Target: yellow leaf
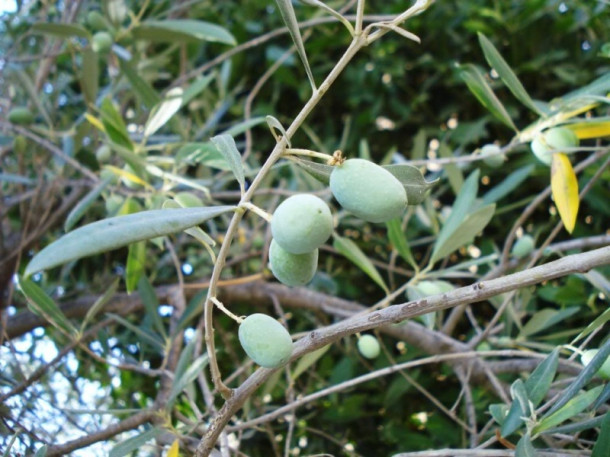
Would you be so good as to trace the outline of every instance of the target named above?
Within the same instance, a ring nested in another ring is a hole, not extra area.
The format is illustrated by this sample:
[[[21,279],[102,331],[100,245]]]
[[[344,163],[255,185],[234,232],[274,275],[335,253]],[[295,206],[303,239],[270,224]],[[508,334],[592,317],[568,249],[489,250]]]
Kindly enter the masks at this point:
[[[593,121],[589,122],[583,122],[566,125],[564,126],[572,130],[577,135],[579,139],[585,139],[598,138],[608,136],[610,136],[610,121]]]
[[[178,457],[179,453],[179,440],[176,439],[172,444],[169,449],[166,455],[166,457]]]
[[[144,186],[148,188],[152,188],[152,186],[133,173],[130,172],[111,165],[105,165],[104,168],[109,170],[123,178],[131,182]]]
[[[555,153],[553,156],[551,170],[551,189],[554,200],[565,228],[570,234],[573,231],[575,224],[579,207],[579,196],[577,179],[569,159],[564,153]]]
[[[100,120],[88,113],[85,113],[85,117],[89,122],[90,123],[100,131],[105,133],[105,128]]]

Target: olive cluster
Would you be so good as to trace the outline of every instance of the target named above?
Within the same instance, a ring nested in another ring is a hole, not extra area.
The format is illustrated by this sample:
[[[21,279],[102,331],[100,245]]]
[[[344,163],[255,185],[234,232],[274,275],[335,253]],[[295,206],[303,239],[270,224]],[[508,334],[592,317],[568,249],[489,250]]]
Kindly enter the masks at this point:
[[[272,274],[282,283],[289,286],[301,286],[310,282],[316,273],[319,249],[333,234],[333,217],[327,204],[319,197],[309,194],[299,194],[288,198],[277,207],[271,219],[272,240],[269,251],[269,261]],[[385,169],[369,161],[361,159],[350,159],[337,164],[330,175],[330,188],[335,198],[343,208],[363,220],[375,223],[384,222],[401,215],[407,204],[407,196],[405,188],[397,178]],[[257,313],[249,316],[239,326],[239,340],[244,350],[252,360],[263,367],[274,368],[287,363],[292,353],[292,342],[288,331],[276,320],[269,316]],[[373,359],[379,355],[379,344],[373,335],[363,335],[358,342],[358,349],[365,358]]]

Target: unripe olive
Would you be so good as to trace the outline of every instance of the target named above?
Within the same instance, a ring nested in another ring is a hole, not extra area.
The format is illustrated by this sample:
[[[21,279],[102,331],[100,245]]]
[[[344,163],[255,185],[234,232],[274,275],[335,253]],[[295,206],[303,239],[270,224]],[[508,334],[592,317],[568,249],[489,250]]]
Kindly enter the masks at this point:
[[[362,356],[368,359],[374,359],[379,356],[380,350],[380,346],[378,340],[374,336],[369,334],[365,334],[359,338],[357,343],[357,347],[359,351]]]
[[[271,270],[274,276],[281,282],[286,285],[295,287],[304,285],[310,282],[315,274],[317,268],[318,256],[318,249],[308,253],[300,254],[293,254],[283,249],[274,239],[270,244],[269,255],[269,261]]]
[[[269,316],[261,313],[257,313],[249,316],[240,323],[238,335],[242,347],[250,358],[256,363],[267,368],[275,368],[287,363],[292,353],[292,340],[288,332],[281,323]]]
[[[332,216],[329,208],[323,200],[313,195],[307,194],[300,194],[288,198],[278,206],[273,215],[271,223],[271,228],[274,239],[284,250],[294,254],[310,253],[326,242],[331,235],[333,227]]]
[[[94,31],[105,30],[107,29],[108,25],[105,19],[102,14],[98,11],[90,11],[87,16],[87,22]]]
[[[108,145],[104,144],[105,145],[102,145],[97,149],[95,153],[96,157],[99,162],[107,162],[111,157],[112,152],[110,147]]]
[[[112,35],[105,31],[101,31],[93,34],[91,45],[94,52],[99,53],[104,53],[109,51],[112,46],[113,42]]]
[[[600,350],[596,349],[590,349],[583,352],[581,356],[581,360],[582,364],[586,367],[597,353]],[[606,379],[610,379],[610,356],[605,361],[600,368],[597,373],[601,378]]]
[[[555,152],[562,152],[569,148],[573,148],[579,146],[579,139],[573,131],[564,127],[555,127],[557,128],[552,128],[537,136],[531,143],[531,148],[534,154],[539,160],[547,165],[550,165],[552,161],[552,154]]]
[[[21,155],[25,153],[26,151],[27,145],[27,141],[25,137],[21,135],[17,135],[14,139],[13,144],[13,150],[16,154]]]
[[[388,171],[372,162],[362,159],[348,159],[343,164],[335,166],[330,176],[330,187],[334,196],[343,208],[364,220],[370,222],[384,222],[400,216],[407,205],[407,197],[406,190],[398,179]]]
[[[515,257],[519,259],[523,258],[529,255],[533,250],[535,246],[535,242],[533,238],[529,235],[524,235],[516,241],[510,253]]]
[[[21,125],[26,125],[31,124],[34,120],[34,116],[30,110],[27,107],[21,106],[20,107],[16,107],[10,110],[8,114],[8,119],[11,123]]]
[[[493,144],[487,144],[481,148],[481,156],[484,157],[483,162],[488,166],[492,168],[497,168],[503,165],[506,158],[504,154],[500,154],[500,149],[497,145]]]

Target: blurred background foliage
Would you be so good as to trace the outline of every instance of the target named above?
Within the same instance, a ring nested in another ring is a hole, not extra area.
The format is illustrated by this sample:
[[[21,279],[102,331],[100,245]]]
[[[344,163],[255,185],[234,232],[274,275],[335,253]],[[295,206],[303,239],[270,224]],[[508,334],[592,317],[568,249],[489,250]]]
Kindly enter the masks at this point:
[[[5,320],[27,310],[24,298],[13,290],[13,274],[22,270],[33,253],[62,234],[67,215],[96,184],[64,159],[70,158],[108,183],[80,219],[79,225],[109,216],[160,207],[166,199],[186,192],[185,200],[213,204],[234,204],[240,196],[224,161],[208,143],[210,136],[232,129],[252,177],[275,143],[263,119],[271,114],[287,126],[309,97],[310,87],[298,56],[290,55],[258,89],[263,74],[293,45],[284,27],[274,1],[66,1],[16,1],[17,11],[5,11],[0,20],[0,186],[2,227],[0,277]],[[339,147],[349,157],[364,156],[379,162],[428,158],[431,152],[461,157],[490,142],[509,143],[514,133],[494,119],[468,90],[457,71],[457,64],[473,63],[482,69],[518,127],[524,128],[538,118],[520,104],[489,70],[476,36],[480,31],[492,41],[534,99],[548,102],[609,73],[610,14],[607,1],[509,0],[437,1],[427,12],[409,21],[406,27],[422,39],[419,45],[391,33],[356,57],[292,141],[295,146],[331,153]],[[110,367],[105,361],[122,361],[157,369],[163,357],[163,346],[153,344],[159,337],[158,318],[144,312],[129,316],[100,330],[88,347],[77,349],[34,387],[5,405],[0,447],[6,447],[16,433],[21,455],[29,454],[43,441],[60,442],[112,421],[107,416],[78,414],[72,410],[137,409],[152,404],[159,384],[138,372]],[[465,430],[435,407],[401,376],[378,379],[326,398],[299,411],[293,441],[302,454],[389,455],[397,451],[467,446]],[[434,235],[456,196],[452,178],[460,182],[475,168],[481,168],[480,197],[519,168],[533,166],[527,177],[497,202],[496,215],[476,244],[477,255],[465,247],[444,261],[442,268],[500,252],[511,225],[525,206],[548,185],[548,172],[523,145],[512,151],[502,167],[495,169],[479,162],[423,169],[429,179],[442,178],[427,201],[409,212],[404,229],[417,261],[428,258]],[[520,292],[501,332],[488,347],[528,347],[544,351],[579,333],[608,303],[588,278],[574,277]],[[67,303],[104,292],[116,277],[125,277],[130,250],[122,249],[73,262],[35,277],[36,283],[58,302]],[[372,363],[359,357],[353,337],[333,346],[314,368],[296,379],[294,392],[311,392],[393,363],[422,357],[422,351],[383,336],[387,352]],[[211,273],[212,261],[200,244],[183,234],[172,238],[173,252],[162,239],[147,243],[137,258],[143,265],[141,271],[156,286],[177,283],[176,261],[187,282],[203,282]],[[0,385],[5,393],[67,343],[61,334],[49,327],[3,342]],[[319,272],[310,288],[367,304],[384,297],[381,289],[329,246],[321,254]],[[357,242],[394,289],[412,275],[411,267],[393,254],[384,227],[366,225],[346,215],[337,230]],[[334,21],[303,27],[311,68],[319,83],[351,41],[348,32]],[[224,279],[264,272],[268,228],[255,216],[246,218]],[[235,43],[161,38],[138,29],[139,23],[180,18],[203,20],[224,27]],[[285,191],[314,190],[331,199],[324,187],[293,164],[280,163],[269,176],[254,202],[272,212]],[[574,237],[583,238],[606,233],[610,224],[608,169],[583,201]],[[409,376],[445,405],[453,404],[462,388],[449,367],[436,364],[409,371]],[[195,96],[146,140],[142,137],[153,106],[174,87],[192,88]],[[240,435],[243,453],[265,457],[283,448],[284,418],[265,428]],[[216,322],[221,365],[228,374],[244,363],[233,322],[221,315]],[[286,379],[277,375],[246,406],[243,417],[255,416],[285,402]],[[523,228],[541,243],[559,218],[543,203]],[[332,323],[334,319],[320,312],[290,310],[291,334]],[[472,282],[492,268],[493,262],[443,275],[455,288]],[[487,406],[499,400],[482,384],[471,392],[480,423],[488,421]],[[552,327],[522,329],[530,317],[548,306],[563,313]],[[394,14],[405,10],[407,1],[368,1],[366,14]],[[35,117],[30,126],[11,128],[6,120],[11,109],[26,105]],[[73,9],[77,31],[36,30],[35,23],[62,23]],[[298,19],[310,22],[325,16],[317,9],[294,2]],[[92,35],[105,28],[113,43],[110,48],[92,52]],[[228,217],[205,224],[206,231],[219,242]],[[215,59],[239,45],[256,39],[260,42],[214,65]],[[458,340],[473,337],[473,324],[463,320],[455,333]],[[482,326],[494,314],[493,306],[482,306],[475,316]],[[175,407],[183,416],[195,417],[189,403],[181,399]],[[600,166],[593,164],[580,175],[581,189]],[[103,455],[115,442],[73,455]],[[169,326],[170,306],[160,303],[161,326]],[[193,338],[196,319],[185,320],[185,339]],[[246,302],[230,304],[237,315],[250,313]],[[201,305],[203,296],[193,292],[188,311]],[[425,323],[436,330],[445,318],[439,314]],[[93,23],[91,12],[98,12],[105,23]],[[341,9],[346,2],[329,1],[334,8]],[[50,154],[48,141],[61,153]],[[242,133],[251,125],[251,141]],[[201,406],[200,392],[190,393]],[[608,115],[604,105],[594,115]],[[15,432],[21,425],[32,434]]]

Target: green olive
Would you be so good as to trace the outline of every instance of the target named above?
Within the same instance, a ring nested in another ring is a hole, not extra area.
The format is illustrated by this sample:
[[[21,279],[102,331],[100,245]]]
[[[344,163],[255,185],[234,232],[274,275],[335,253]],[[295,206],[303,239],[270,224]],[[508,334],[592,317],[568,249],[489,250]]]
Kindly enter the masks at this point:
[[[111,34],[105,31],[101,31],[93,34],[91,45],[94,52],[99,53],[104,53],[108,52],[111,48],[113,43],[113,38]]]
[[[564,127],[555,127],[557,128],[552,128],[537,136],[531,143],[531,149],[535,156],[542,162],[547,165],[551,165],[552,159],[552,154],[556,152],[563,152],[567,149],[577,147],[579,144],[579,139],[573,131]]]
[[[505,155],[500,153],[501,149],[497,145],[493,144],[487,144],[481,148],[481,152],[480,153],[483,158],[483,162],[488,166],[492,168],[498,168],[503,165],[506,159]]]
[[[249,316],[241,322],[238,332],[238,336],[242,347],[248,356],[256,363],[263,367],[270,368],[276,368],[288,362],[292,353],[292,340],[289,333],[281,323],[269,316],[261,313],[257,313]]]
[[[330,176],[330,187],[334,196],[341,206],[358,217],[366,221],[375,223],[382,222],[401,216],[407,204],[407,196],[405,188],[397,178],[388,171],[372,162],[361,159],[349,159],[342,164],[335,166]]]
[[[365,334],[359,338],[357,343],[357,347],[362,356],[368,359],[374,359],[379,356],[380,352],[380,345],[378,341],[374,336],[369,334]]]
[[[515,242],[511,251],[512,255],[517,258],[521,259],[529,255],[533,250],[535,246],[535,242],[533,238],[529,235],[524,235]]]
[[[21,107],[16,107],[10,110],[8,114],[8,119],[11,123],[19,125],[26,125],[31,124],[34,120],[34,116],[28,108],[24,106],[19,106]]]
[[[294,254],[302,254],[312,252],[327,241],[332,234],[333,226],[332,216],[328,206],[321,198],[308,194],[300,194],[288,198],[278,206],[273,215],[271,223],[271,228],[274,240],[285,250]]]
[[[317,269],[318,257],[318,249],[304,254],[293,254],[283,249],[274,239],[270,244],[269,255],[269,261],[271,270],[274,276],[281,282],[286,285],[294,287],[298,286],[302,286],[310,282],[313,278]]]

